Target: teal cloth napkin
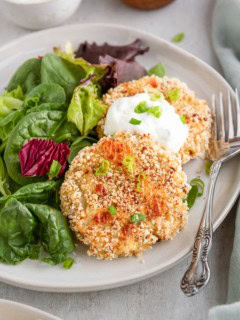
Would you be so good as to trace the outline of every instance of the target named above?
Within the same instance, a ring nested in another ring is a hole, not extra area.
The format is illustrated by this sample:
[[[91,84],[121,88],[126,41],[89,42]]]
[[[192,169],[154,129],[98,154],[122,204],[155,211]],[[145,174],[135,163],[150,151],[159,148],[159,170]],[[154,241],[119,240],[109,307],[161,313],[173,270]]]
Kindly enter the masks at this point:
[[[240,0],[216,0],[216,3],[213,15],[212,28],[212,36],[214,49],[221,65],[226,78],[233,88],[238,88],[240,94]],[[209,320],[240,320],[240,202],[237,210],[237,214],[235,226],[235,233],[233,249],[230,264],[229,278],[228,297],[226,305],[216,306],[209,311]]]

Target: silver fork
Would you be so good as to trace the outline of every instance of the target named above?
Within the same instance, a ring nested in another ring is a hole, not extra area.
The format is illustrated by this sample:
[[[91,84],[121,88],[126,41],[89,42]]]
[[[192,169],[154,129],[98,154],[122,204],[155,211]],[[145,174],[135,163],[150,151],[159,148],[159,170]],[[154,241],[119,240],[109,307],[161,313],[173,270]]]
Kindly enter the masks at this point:
[[[235,93],[235,98],[232,97],[230,92],[228,92],[227,101],[224,109],[223,96],[220,92],[219,101],[219,106],[217,107],[216,99],[214,94],[212,101],[213,114],[215,114],[215,137],[217,141],[221,141],[229,144],[229,147],[219,159],[213,162],[210,172],[210,181],[208,189],[208,195],[205,207],[199,228],[195,240],[192,253],[192,260],[190,265],[183,277],[181,283],[181,288],[184,294],[189,297],[198,293],[200,289],[206,286],[210,278],[210,269],[208,263],[208,254],[211,248],[212,242],[213,227],[212,226],[212,219],[213,199],[216,182],[222,164],[240,153],[240,136],[238,130],[238,115],[240,115],[239,96],[236,88]]]

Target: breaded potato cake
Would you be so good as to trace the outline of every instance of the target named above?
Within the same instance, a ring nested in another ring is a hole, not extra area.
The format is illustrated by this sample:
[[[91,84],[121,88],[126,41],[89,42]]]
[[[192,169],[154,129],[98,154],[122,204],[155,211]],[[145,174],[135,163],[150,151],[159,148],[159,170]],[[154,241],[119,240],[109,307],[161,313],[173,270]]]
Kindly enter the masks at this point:
[[[172,153],[152,140],[149,135],[144,135],[119,132],[112,137],[104,137],[96,145],[82,149],[72,162],[60,190],[61,206],[64,215],[68,217],[72,229],[80,240],[89,247],[88,254],[101,259],[111,259],[123,256],[139,255],[159,240],[170,240],[186,225],[188,216],[188,207],[185,201],[189,188],[186,175],[182,169],[180,156]]]
[[[179,150],[183,164],[197,157],[204,157],[208,150],[211,133],[212,115],[206,101],[197,98],[195,93],[191,90],[190,90],[186,84],[175,78],[171,78],[165,77],[161,78],[154,76],[147,76],[137,80],[120,84],[115,88],[108,91],[103,97],[103,102],[107,105],[108,109],[112,105],[114,101],[122,97],[133,96],[140,93],[149,93],[149,94],[161,92],[166,100],[173,106],[179,115],[185,115],[186,123],[189,129],[189,134],[184,146]],[[97,130],[100,137],[103,137],[105,118],[100,120]],[[172,100],[170,97],[169,90],[177,92],[177,97],[176,101]]]

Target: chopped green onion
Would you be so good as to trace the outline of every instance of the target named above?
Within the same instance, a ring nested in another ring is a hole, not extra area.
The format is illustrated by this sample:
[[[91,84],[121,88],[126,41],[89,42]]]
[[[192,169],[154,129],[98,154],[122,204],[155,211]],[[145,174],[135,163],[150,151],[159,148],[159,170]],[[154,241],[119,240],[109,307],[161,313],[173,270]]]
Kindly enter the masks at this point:
[[[130,155],[129,155],[125,157],[124,158],[122,162],[123,166],[125,166],[131,174],[132,173],[133,173],[135,162],[135,158]]]
[[[141,173],[138,177],[137,180],[138,178],[137,188],[137,192],[139,192],[139,193],[143,191],[143,184],[146,178],[146,177],[145,173]]]
[[[196,178],[191,180],[190,184],[192,187],[189,192],[187,196],[187,201],[189,209],[193,206],[196,200],[196,198],[202,196],[204,191],[204,183],[201,179],[197,178]]]
[[[53,160],[50,168],[48,174],[49,179],[52,179],[58,176],[60,172],[62,167],[60,163],[56,160]]]
[[[208,175],[210,175],[211,167],[213,163],[212,161],[208,160],[207,161],[205,165],[205,173]]]
[[[161,106],[154,106],[156,107],[152,107],[148,108],[148,111],[146,111],[150,114],[153,114],[156,118],[160,118],[162,113],[162,109]]]
[[[187,196],[187,202],[189,210],[191,208],[192,208],[195,202],[197,197],[198,197],[198,188],[195,184],[190,190]]]
[[[163,77],[165,74],[165,68],[164,64],[160,64],[162,63],[158,64],[154,66],[149,70],[148,75],[155,75],[159,77]]]
[[[183,124],[186,124],[186,118],[184,114],[183,113],[180,117],[180,121],[181,120]]]
[[[160,93],[153,94],[150,96],[150,100],[153,101],[160,101],[164,99],[164,95],[160,92]]]
[[[147,102],[145,101],[140,102],[135,108],[134,111],[136,113],[143,113],[147,112],[148,108],[147,106]]]
[[[72,258],[67,258],[64,262],[63,266],[64,266],[65,269],[70,269],[72,266],[74,262],[74,259]]]
[[[107,171],[108,172],[110,165],[109,161],[107,160],[103,160],[103,161],[100,167],[98,168],[97,169],[95,174],[98,178],[99,177],[106,175]]]
[[[179,90],[177,89],[170,89],[168,92],[168,96],[171,102],[176,102],[178,100],[179,96]]]
[[[191,186],[197,186],[198,188],[198,197],[202,196],[204,191],[204,186],[205,186],[204,182],[200,179],[198,178],[194,178],[196,179],[192,179],[190,183]]]
[[[185,35],[184,33],[180,33],[176,34],[176,35],[172,37],[171,41],[174,42],[180,42],[184,39]]]
[[[117,211],[115,207],[114,206],[110,206],[109,205],[108,210],[111,216],[113,216],[117,215]]]
[[[130,221],[132,224],[140,222],[147,217],[146,216],[146,215],[138,213],[137,211],[136,213],[135,213],[130,217]]]
[[[153,114],[155,117],[160,118],[161,114],[162,114],[162,110],[161,106],[148,107],[146,101],[141,101],[134,110],[134,112],[139,113],[143,113],[148,112],[149,114]],[[135,124],[140,124],[141,122],[142,121],[132,118],[130,121],[130,123]]]
[[[132,119],[129,121],[130,124],[137,125],[141,124],[142,121],[134,118],[130,118]]]

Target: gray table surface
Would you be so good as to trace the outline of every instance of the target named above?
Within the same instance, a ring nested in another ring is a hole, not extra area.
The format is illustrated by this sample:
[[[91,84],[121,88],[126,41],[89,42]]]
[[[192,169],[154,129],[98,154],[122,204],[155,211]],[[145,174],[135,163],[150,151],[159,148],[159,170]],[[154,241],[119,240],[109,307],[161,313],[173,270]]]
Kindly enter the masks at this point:
[[[143,282],[121,288],[92,293],[63,294],[51,293],[40,293],[17,288],[0,283],[0,298],[9,299],[36,307],[67,320],[87,319],[91,320],[126,319],[133,320],[162,319],[167,320],[206,319],[209,308],[215,305],[224,303],[226,299],[229,264],[234,232],[234,225],[236,205],[214,235],[212,252],[210,259],[212,274],[211,281],[207,288],[195,297],[187,298],[182,294],[179,288],[179,282],[191,259],[186,259],[170,270]],[[211,18],[215,0],[178,0],[163,9],[149,12],[140,11],[127,7],[118,0],[84,0],[77,13],[65,24],[96,22],[106,22],[117,23],[136,27],[142,30],[150,32],[165,39],[169,39],[178,32],[186,32],[186,39],[179,45],[199,57],[221,72],[220,68],[212,49],[210,36],[211,28]],[[6,20],[0,9],[0,46],[1,46],[30,32],[15,26]]]

